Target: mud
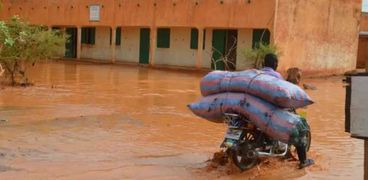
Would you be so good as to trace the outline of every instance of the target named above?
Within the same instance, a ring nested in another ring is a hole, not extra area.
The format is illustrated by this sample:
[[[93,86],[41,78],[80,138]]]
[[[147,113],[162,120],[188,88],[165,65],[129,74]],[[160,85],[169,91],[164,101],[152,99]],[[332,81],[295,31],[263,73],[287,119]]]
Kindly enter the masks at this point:
[[[363,179],[363,141],[352,139],[344,131],[344,89],[341,82],[342,77],[333,77],[325,79],[304,79],[304,83],[316,85],[317,90],[307,91],[317,103],[301,111],[305,111],[312,128],[312,146],[309,155],[316,161],[316,165],[303,170],[297,170],[297,161],[288,161],[276,158],[263,159],[257,167],[249,171],[241,173],[229,163],[222,165],[210,164],[213,153],[218,151],[226,126],[205,121],[191,114],[186,105],[199,97],[199,81],[203,74],[194,72],[178,71],[169,71],[143,68],[67,62],[53,62],[42,64],[31,70],[30,78],[36,85],[25,88],[18,88],[3,87],[0,92],[0,179],[113,179],[136,178],[167,179],[179,178],[184,179],[196,178],[201,179],[215,178],[226,179],[272,179],[276,178],[307,179]]]

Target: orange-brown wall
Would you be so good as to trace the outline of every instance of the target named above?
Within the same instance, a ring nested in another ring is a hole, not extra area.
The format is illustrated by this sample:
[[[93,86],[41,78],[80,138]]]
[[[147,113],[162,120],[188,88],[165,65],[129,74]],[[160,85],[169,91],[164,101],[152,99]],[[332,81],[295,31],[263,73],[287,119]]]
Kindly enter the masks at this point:
[[[348,70],[354,69],[356,65],[358,46],[359,23],[361,14],[361,0],[278,0],[277,15],[274,32],[275,37],[275,41],[279,46],[283,54],[280,60],[280,70],[283,71],[290,67],[299,67],[307,74],[317,73],[324,74],[341,73]]]
[[[202,27],[247,28],[272,28],[275,4],[275,0],[252,0],[250,4],[247,0],[3,0],[3,8],[0,14],[0,18],[3,19],[13,15],[19,15],[27,19],[32,23],[36,24],[68,26],[123,26],[145,26],[149,27],[153,26],[186,27]],[[101,4],[101,22],[89,22],[89,10],[88,6],[92,4]]]
[[[357,68],[365,68],[365,64],[367,60],[368,63],[368,37],[360,37],[359,42],[359,48],[358,53]]]
[[[358,51],[357,64],[357,68],[365,68],[365,64],[366,60],[368,63],[368,37],[366,36],[360,36],[359,41]],[[368,14],[366,13],[362,13],[360,24],[360,31],[364,33],[367,33],[368,31]]]

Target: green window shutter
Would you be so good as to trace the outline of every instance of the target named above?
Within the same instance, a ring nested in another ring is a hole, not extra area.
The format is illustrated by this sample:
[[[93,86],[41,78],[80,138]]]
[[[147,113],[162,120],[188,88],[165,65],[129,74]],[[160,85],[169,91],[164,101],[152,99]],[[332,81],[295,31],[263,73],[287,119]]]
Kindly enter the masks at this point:
[[[204,28],[203,33],[203,49],[205,49],[206,37],[206,31]]]
[[[85,28],[82,28],[81,32],[82,30],[81,35],[81,43],[86,44],[87,44],[87,30],[89,29]]]
[[[95,44],[95,34],[96,28],[94,27],[84,27],[83,29],[82,27],[81,42],[84,44],[93,44],[91,45]]]
[[[89,44],[90,44],[94,45],[95,43],[95,39],[96,29],[97,28],[94,27],[90,28],[89,39]]]
[[[190,48],[193,49],[198,49],[198,29],[192,28],[191,31],[191,35]]]
[[[170,29],[168,28],[159,28],[157,31],[157,47],[160,48],[170,48]]]
[[[270,31],[267,29],[254,29],[253,31],[252,48],[255,49],[253,48],[258,48],[260,42],[262,41],[263,44],[268,44],[266,45],[270,44]]]
[[[115,40],[116,45],[119,45],[117,46],[121,45],[121,27],[118,27],[116,30],[116,42]]]

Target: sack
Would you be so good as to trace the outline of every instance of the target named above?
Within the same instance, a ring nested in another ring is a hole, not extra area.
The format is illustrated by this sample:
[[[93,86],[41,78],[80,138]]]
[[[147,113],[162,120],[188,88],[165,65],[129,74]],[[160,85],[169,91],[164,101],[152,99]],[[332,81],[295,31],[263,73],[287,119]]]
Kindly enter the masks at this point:
[[[284,80],[265,74],[261,71],[257,70],[248,70],[246,71],[235,72],[221,71],[214,71],[208,74],[202,79],[200,84],[201,92],[203,96],[207,96],[213,94],[224,92],[241,92],[253,95],[263,99],[274,104],[283,108],[298,108],[306,106],[312,104],[313,102],[309,96],[298,86]]]
[[[281,109],[274,105],[254,96],[242,93],[220,93],[202,98],[199,102],[193,103],[188,106],[193,113],[198,116],[214,122],[220,123],[223,122],[223,117],[224,113],[237,113],[247,118],[263,132],[274,139],[287,143],[295,141],[298,141],[303,129],[306,128],[300,116],[285,110]]]

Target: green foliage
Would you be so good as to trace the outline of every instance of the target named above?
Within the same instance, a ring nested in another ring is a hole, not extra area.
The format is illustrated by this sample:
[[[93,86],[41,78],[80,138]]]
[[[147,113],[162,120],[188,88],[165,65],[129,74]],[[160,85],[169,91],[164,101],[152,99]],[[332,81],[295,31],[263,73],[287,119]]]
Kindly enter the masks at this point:
[[[14,15],[8,22],[0,21],[0,63],[5,69],[10,78],[12,85],[16,85],[19,77],[26,81],[23,83],[28,83],[26,76],[26,67],[30,65],[35,65],[35,63],[41,60],[45,60],[63,51],[66,39],[63,33],[56,30],[48,30],[47,27],[31,25]]]
[[[277,46],[273,44],[268,45],[261,42],[254,48],[248,48],[243,50],[242,53],[244,57],[245,57],[247,62],[243,62],[248,64],[249,68],[255,68],[259,69],[262,68],[265,55],[269,53],[273,53],[277,55],[277,56],[281,56],[281,52],[279,51]]]

